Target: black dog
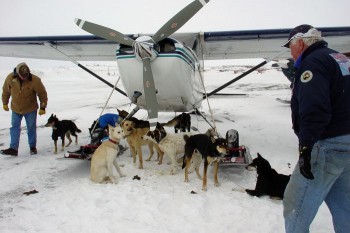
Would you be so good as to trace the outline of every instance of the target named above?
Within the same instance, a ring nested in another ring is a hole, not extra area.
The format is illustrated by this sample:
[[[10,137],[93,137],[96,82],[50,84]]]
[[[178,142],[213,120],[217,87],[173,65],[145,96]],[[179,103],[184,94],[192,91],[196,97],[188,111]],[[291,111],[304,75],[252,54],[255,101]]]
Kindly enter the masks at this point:
[[[78,141],[78,137],[75,132],[79,133],[82,131],[81,130],[77,128],[77,127],[73,121],[69,120],[64,120],[60,121],[56,116],[52,114],[48,120],[45,126],[46,127],[52,127],[53,131],[52,132],[52,138],[54,142],[55,148],[54,153],[57,154],[57,141],[59,137],[61,138],[62,142],[62,151],[64,150],[65,142],[65,136],[68,138],[69,142],[66,146],[68,146],[71,144],[72,140],[70,136],[72,135],[74,136],[76,140],[75,141],[77,145]]]
[[[215,161],[214,174],[214,185],[219,187],[218,177],[217,179],[219,161],[214,160],[222,154],[227,154],[227,143],[225,139],[219,138],[215,139],[210,137],[205,134],[198,134],[190,136],[184,135],[184,138],[186,142],[185,147],[185,153],[183,159],[183,164],[182,169],[185,168],[185,182],[189,182],[188,175],[188,170],[191,163],[192,156],[196,149],[201,154],[204,161],[203,183],[202,190],[207,191],[207,170],[209,163]]]
[[[176,134],[179,130],[182,132],[186,132],[186,128],[188,132],[190,132],[191,122],[191,118],[190,114],[186,113],[182,113],[166,123],[162,123],[161,126],[166,126],[168,127],[173,126]]]
[[[257,174],[257,181],[256,185],[255,190],[245,189],[248,194],[259,197],[263,195],[268,195],[272,198],[276,197],[283,200],[285,189],[290,179],[290,174],[289,176],[281,174],[278,174],[275,170],[271,168],[271,166],[267,160],[265,159],[258,153],[257,158],[253,159],[252,163],[247,166],[247,169],[252,168],[256,168]]]
[[[131,121],[135,124],[135,128],[149,128],[150,126],[150,125],[149,121],[140,120],[134,117],[130,117],[126,119],[126,117],[130,114],[127,111],[123,110],[121,110],[117,109],[118,113],[120,117],[126,120],[130,120]]]

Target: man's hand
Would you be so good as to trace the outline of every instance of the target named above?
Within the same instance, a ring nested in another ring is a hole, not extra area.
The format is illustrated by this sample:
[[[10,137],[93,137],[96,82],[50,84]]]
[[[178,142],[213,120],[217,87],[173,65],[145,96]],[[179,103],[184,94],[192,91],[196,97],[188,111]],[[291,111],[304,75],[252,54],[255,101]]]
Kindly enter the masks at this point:
[[[42,115],[46,114],[46,112],[44,108],[40,108],[39,113],[37,114]]]
[[[5,104],[4,103],[3,108],[5,111],[9,111],[9,108],[7,104]]]
[[[311,153],[312,149],[305,147],[300,146],[299,149],[299,161],[298,161],[301,174],[307,179],[314,179],[314,177],[311,171],[311,166],[310,162],[311,158]]]

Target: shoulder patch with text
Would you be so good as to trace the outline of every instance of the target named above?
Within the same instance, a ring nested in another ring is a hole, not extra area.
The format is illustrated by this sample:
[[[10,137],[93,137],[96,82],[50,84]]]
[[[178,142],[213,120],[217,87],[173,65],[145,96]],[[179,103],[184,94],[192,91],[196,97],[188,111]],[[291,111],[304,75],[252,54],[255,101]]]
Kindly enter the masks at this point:
[[[343,54],[341,53],[333,53],[329,55],[336,60],[335,61],[338,63],[338,64],[341,70],[343,76],[350,75],[350,59]]]
[[[312,80],[313,74],[310,70],[307,70],[302,73],[300,78],[301,82],[306,83]]]

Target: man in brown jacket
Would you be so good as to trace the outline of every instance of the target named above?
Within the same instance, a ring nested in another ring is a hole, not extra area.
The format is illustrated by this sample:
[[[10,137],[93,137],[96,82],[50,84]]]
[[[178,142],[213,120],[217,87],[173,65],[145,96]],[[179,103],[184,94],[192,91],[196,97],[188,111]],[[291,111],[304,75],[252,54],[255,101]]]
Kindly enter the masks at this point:
[[[8,75],[4,83],[2,90],[3,90],[2,95],[3,108],[5,111],[9,111],[8,105],[11,96],[11,104],[12,116],[10,132],[11,139],[10,148],[1,151],[2,154],[14,156],[18,156],[18,151],[21,127],[21,121],[24,116],[27,127],[28,141],[30,149],[30,154],[37,154],[36,143],[37,138],[36,133],[36,129],[37,111],[39,107],[37,97],[39,98],[40,104],[40,109],[38,113],[40,115],[44,115],[48,99],[46,90],[40,78],[30,73],[29,67],[24,63],[19,63],[13,72]]]

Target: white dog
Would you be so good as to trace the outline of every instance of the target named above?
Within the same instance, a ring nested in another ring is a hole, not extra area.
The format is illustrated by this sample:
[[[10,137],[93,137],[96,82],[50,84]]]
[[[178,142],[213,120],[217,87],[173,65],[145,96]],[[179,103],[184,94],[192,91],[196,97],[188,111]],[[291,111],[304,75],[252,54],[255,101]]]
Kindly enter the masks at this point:
[[[118,145],[120,140],[124,138],[124,133],[122,128],[118,124],[115,128],[109,125],[109,140],[104,141],[95,151],[92,157],[91,162],[91,181],[98,183],[109,183],[111,182],[115,184],[117,183],[117,179],[113,173],[113,166],[115,167],[120,176],[120,177],[124,177],[118,164],[116,158],[119,151]]]
[[[158,122],[155,131],[150,131],[142,137],[145,140],[154,141],[152,142],[158,143],[159,148],[170,158],[171,162],[171,174],[173,175],[177,173],[178,162],[176,156],[178,154],[184,154],[184,149],[185,143],[184,135],[189,135],[190,137],[191,133],[182,133],[172,134],[166,133],[165,129]],[[202,157],[199,153],[194,153],[192,162],[194,170],[196,171],[198,177],[201,179],[199,172],[199,167],[202,161]]]

